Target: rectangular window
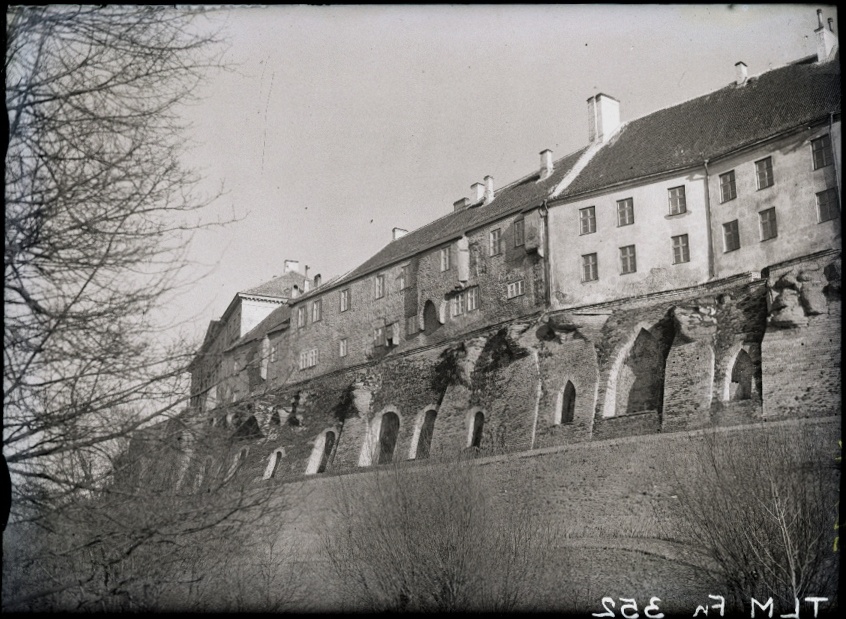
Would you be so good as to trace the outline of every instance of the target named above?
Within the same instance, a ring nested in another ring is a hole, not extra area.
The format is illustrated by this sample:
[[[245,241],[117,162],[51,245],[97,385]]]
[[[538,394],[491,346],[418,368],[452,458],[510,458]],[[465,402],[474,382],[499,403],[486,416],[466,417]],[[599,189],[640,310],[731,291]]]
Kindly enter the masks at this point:
[[[772,186],[774,182],[772,163],[772,157],[768,157],[755,162],[757,183],[758,190]]]
[[[408,265],[401,267],[399,279],[399,285],[401,291],[407,288],[409,280],[408,275]]]
[[[724,252],[728,252],[736,250],[740,248],[739,229],[737,220],[723,224],[724,240]]]
[[[270,355],[269,360],[271,363],[275,363],[277,359],[278,351],[278,344],[273,344],[270,350]]]
[[[380,298],[384,297],[385,291],[385,278],[384,274],[376,275],[375,282],[375,298]]]
[[[514,221],[514,246],[516,247],[524,245],[525,241],[524,223],[524,219],[521,218]]]
[[[440,250],[440,267],[441,273],[450,269],[450,251],[449,247],[445,247]]]
[[[590,234],[596,232],[595,206],[591,206],[585,208],[579,209],[580,225],[580,235]]]
[[[465,301],[465,295],[463,291],[455,295],[451,300],[451,312],[452,316],[456,316],[460,315],[464,313]]]
[[[761,231],[761,240],[764,241],[777,237],[777,225],[775,207],[760,212],[759,214]]]
[[[733,170],[719,176],[720,182],[720,202],[726,202],[736,198],[735,174]]]
[[[831,164],[833,161],[832,149],[830,135],[827,134],[811,141],[813,162],[813,166],[815,170],[825,167]]]
[[[385,327],[379,327],[375,329],[374,338],[374,346],[385,346]]]
[[[518,296],[522,296],[524,293],[524,282],[521,278],[521,280],[507,284],[507,298],[514,298]]]
[[[621,274],[636,273],[636,253],[634,245],[620,247]]]
[[[411,316],[406,318],[406,335],[415,335],[418,331],[418,321],[417,316]]]
[[[582,255],[582,281],[585,282],[594,281],[598,279],[598,267],[597,254],[593,252],[592,254]]]
[[[299,369],[303,370],[317,365],[318,359],[318,352],[316,348],[310,350],[301,352],[299,356]]]
[[[618,227],[634,224],[633,203],[633,198],[628,198],[626,199],[617,201],[617,211]]]
[[[835,187],[816,194],[817,207],[818,211],[819,222],[829,221],[839,217],[838,193]]]
[[[306,324],[306,306],[304,305],[297,308],[297,327],[300,328],[304,327]]]
[[[395,346],[399,344],[399,336],[398,323],[392,323],[386,327],[386,346]]]
[[[489,247],[491,256],[497,255],[501,253],[500,230],[498,228],[491,231],[489,235]]]
[[[669,208],[670,215],[675,215],[687,212],[686,211],[686,197],[684,185],[679,187],[671,188],[668,190]]]
[[[478,308],[479,299],[478,294],[478,287],[475,286],[470,288],[466,291],[467,297],[466,306],[468,312],[475,310]]]
[[[684,235],[675,236],[671,237],[673,250],[673,264],[685,263],[690,261],[688,235],[684,233]]]
[[[350,289],[345,289],[340,291],[340,311],[342,312],[347,311],[350,307]]]
[[[318,299],[313,302],[312,307],[312,322],[319,322],[322,318],[322,299]]]
[[[348,342],[347,338],[343,338],[339,340],[339,357],[346,357],[348,353]]]

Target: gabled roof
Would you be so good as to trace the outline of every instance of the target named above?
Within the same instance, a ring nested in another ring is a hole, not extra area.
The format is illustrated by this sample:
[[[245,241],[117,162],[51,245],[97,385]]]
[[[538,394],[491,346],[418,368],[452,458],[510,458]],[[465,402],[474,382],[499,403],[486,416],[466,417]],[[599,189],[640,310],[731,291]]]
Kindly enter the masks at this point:
[[[598,151],[577,177],[557,198],[574,196],[645,176],[700,165],[707,159],[713,159],[781,133],[827,117],[832,112],[839,113],[841,109],[841,95],[839,57],[838,53],[833,60],[823,63],[808,63],[803,60],[750,78],[741,87],[733,84],[708,94],[674,106],[663,109],[625,124],[611,141]]]
[[[290,271],[284,274],[250,289],[239,292],[240,295],[252,295],[285,298],[290,298],[292,286],[297,285],[302,290],[304,282],[308,279],[305,275],[292,271]]]
[[[539,182],[539,170],[511,184],[497,190],[493,201],[486,205],[476,206],[452,212],[391,242],[367,261],[346,274],[301,297],[306,298],[344,284],[365,275],[459,237],[465,233],[488,223],[520,211],[540,205],[547,197],[550,191],[572,168],[587,148],[583,148],[554,162],[554,172],[547,178]]]
[[[290,318],[291,313],[290,308],[286,303],[276,308],[257,325],[227,348],[227,352],[246,344],[262,339],[269,333],[287,328]]]

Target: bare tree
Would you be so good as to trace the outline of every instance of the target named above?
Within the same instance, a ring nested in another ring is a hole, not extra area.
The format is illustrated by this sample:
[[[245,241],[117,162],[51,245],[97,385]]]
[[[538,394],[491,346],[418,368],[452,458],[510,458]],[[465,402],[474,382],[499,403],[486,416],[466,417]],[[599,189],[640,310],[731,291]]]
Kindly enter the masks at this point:
[[[334,517],[323,526],[324,549],[344,599],[355,609],[377,611],[387,610],[434,611],[479,610],[509,611],[530,605],[533,588],[555,545],[556,535],[547,522],[525,505],[512,505],[497,496],[497,486],[484,469],[467,461],[384,468],[350,487],[340,478]]]
[[[200,225],[199,212],[207,203],[192,191],[197,178],[179,162],[184,139],[178,108],[191,96],[206,69],[217,64],[215,40],[192,25],[198,12],[151,6],[70,7],[12,7],[7,11],[6,102],[9,118],[9,141],[6,159],[4,297],[4,412],[3,449],[16,483],[13,503],[19,510],[39,497],[27,494],[23,479],[39,480],[41,489],[61,493],[87,487],[109,470],[105,463],[123,446],[113,442],[180,404],[174,394],[184,393],[183,375],[188,348],[160,343],[160,325],[151,318],[177,282],[189,233]]]
[[[793,609],[796,598],[802,600],[807,596],[826,596],[836,598],[839,555],[834,547],[839,489],[839,467],[835,465],[836,447],[830,437],[796,426],[783,426],[776,428],[758,428],[755,432],[706,434],[703,439],[690,440],[689,452],[692,466],[675,475],[677,493],[676,508],[670,511],[670,532],[703,555],[703,564],[711,577],[729,593],[736,608],[749,607],[751,597],[764,602],[771,596],[780,608]],[[829,454],[830,462],[820,460]]]

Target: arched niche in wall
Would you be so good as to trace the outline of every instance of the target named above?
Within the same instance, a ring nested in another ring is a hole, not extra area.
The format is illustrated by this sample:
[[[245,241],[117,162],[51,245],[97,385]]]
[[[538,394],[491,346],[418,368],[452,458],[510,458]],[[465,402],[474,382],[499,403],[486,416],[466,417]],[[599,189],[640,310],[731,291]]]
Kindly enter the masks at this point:
[[[568,380],[564,388],[558,395],[556,405],[555,424],[564,424],[572,422],[574,418],[576,399],[576,391],[572,382]]]
[[[392,462],[396,448],[400,423],[398,415],[393,412],[387,412],[382,415],[379,432],[377,464],[384,464]]]
[[[431,300],[427,300],[424,306],[423,313],[423,326],[425,335],[430,335],[440,328],[442,323],[439,316],[438,306]]]
[[[723,385],[723,401],[732,401],[755,400],[760,399],[761,395],[760,374],[759,362],[760,358],[759,348],[754,343],[745,343],[737,346],[731,362],[728,366]]]
[[[485,413],[481,410],[473,410],[468,417],[468,428],[467,443],[468,447],[480,448],[482,443],[485,423]]]
[[[620,349],[608,375],[608,381],[603,409],[603,418],[653,410],[662,413],[664,380],[666,358],[660,341],[643,325],[639,325],[628,343]]]
[[[263,479],[269,479],[275,477],[278,472],[281,461],[285,455],[285,449],[278,449],[273,452],[268,460],[268,464],[263,475]]]
[[[324,430],[316,439],[306,468],[305,474],[310,475],[324,472],[331,460],[335,445],[337,441],[337,436],[336,431],[332,428]]]
[[[437,416],[437,410],[433,408],[428,408],[418,417],[418,421],[412,443],[414,447],[411,457],[415,459],[424,459],[428,458],[430,454],[432,438],[434,434],[434,429]]]

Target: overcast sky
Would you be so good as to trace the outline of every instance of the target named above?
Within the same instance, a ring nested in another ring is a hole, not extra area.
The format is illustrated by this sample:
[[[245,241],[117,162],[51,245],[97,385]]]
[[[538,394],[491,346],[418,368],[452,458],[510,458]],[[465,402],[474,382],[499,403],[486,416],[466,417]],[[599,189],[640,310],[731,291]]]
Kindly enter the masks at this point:
[[[600,91],[620,100],[623,122],[723,87],[734,79],[736,61],[745,61],[751,76],[815,53],[816,8],[836,19],[836,9],[823,5],[621,6],[521,6],[372,6],[232,8],[213,17],[230,44],[223,60],[236,69],[212,75],[201,92],[203,100],[186,112],[193,126],[187,164],[199,169],[209,192],[222,185],[227,193],[213,204],[209,216],[237,214],[243,219],[222,229],[198,233],[190,249],[192,287],[168,306],[168,317],[186,324],[187,334],[200,339],[210,320],[220,317],[235,293],[282,274],[284,259],[296,259],[326,280],[356,267],[390,241],[393,226],[412,230],[451,211],[453,202],[469,194],[471,185],[490,173],[497,188],[538,168],[540,150],[551,148],[556,159],[587,144],[587,98]]]

